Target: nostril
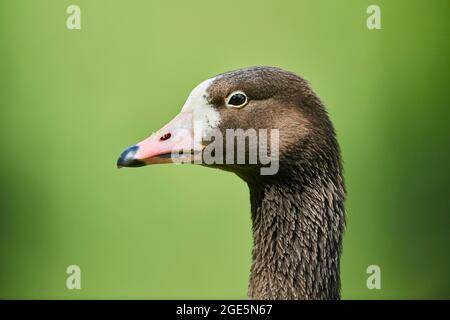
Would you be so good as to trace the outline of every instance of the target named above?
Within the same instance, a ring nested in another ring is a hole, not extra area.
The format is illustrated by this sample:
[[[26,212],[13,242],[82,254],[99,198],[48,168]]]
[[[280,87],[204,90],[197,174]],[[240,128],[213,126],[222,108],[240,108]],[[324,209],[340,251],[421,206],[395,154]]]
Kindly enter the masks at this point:
[[[164,134],[164,135],[160,137],[160,141],[164,141],[170,139],[171,137],[171,133],[168,133]]]

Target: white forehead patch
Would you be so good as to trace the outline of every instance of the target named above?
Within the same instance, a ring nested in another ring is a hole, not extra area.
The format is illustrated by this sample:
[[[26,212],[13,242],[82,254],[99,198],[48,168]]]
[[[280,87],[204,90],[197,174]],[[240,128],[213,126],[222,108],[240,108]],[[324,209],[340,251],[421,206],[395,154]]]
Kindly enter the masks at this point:
[[[182,112],[189,112],[193,114],[194,128],[195,137],[204,138],[208,135],[208,133],[217,127],[220,121],[220,115],[218,111],[208,102],[208,95],[207,90],[215,79],[216,78],[212,78],[204,81],[192,90],[185,103],[181,111]]]

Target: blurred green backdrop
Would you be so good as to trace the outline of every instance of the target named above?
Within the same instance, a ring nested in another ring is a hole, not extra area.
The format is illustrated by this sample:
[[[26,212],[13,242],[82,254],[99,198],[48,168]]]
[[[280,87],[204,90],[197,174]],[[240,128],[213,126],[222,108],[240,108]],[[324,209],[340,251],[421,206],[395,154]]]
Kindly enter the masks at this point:
[[[374,0],[316,1],[165,1],[59,0],[47,1],[1,0],[0,5],[0,121],[1,125],[0,198],[0,298],[245,298],[250,267],[251,233],[249,197],[245,184],[232,174],[196,166],[153,166],[138,170],[117,170],[114,163],[123,148],[143,138],[175,116],[192,88],[200,81],[225,71],[252,65],[274,65],[293,71],[307,78],[328,107],[342,147],[346,170],[348,223],[342,265],[342,298],[450,298],[449,171],[449,53],[450,43],[449,1]],[[382,30],[369,31],[366,27],[366,9],[371,3],[380,5],[382,12]],[[66,268],[73,263],[82,267],[82,290],[66,290]],[[373,264],[382,267],[382,290],[366,289],[366,267]],[[81,6],[81,30],[68,30],[65,26],[69,4]]]

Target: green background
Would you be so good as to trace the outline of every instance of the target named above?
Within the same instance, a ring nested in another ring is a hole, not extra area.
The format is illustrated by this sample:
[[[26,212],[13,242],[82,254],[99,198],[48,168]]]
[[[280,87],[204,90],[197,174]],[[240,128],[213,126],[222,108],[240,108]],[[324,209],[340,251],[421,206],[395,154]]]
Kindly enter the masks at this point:
[[[126,147],[149,135],[177,114],[191,89],[204,79],[229,70],[252,65],[274,65],[293,71],[307,78],[328,107],[342,147],[348,191],[348,221],[342,264],[342,298],[450,298],[449,169],[449,56],[450,42],[449,1],[367,1],[363,0],[327,1],[205,1],[164,1],[58,0],[50,1],[0,0],[0,298],[245,298],[250,267],[251,231],[249,197],[246,185],[232,174],[198,166],[157,165],[136,170],[115,168],[117,156]],[[383,30],[367,30],[366,9],[371,3],[381,5]],[[66,267],[72,264],[81,266],[82,290],[66,290]],[[382,290],[366,289],[366,268],[373,264],[381,266]],[[81,30],[66,29],[67,8],[71,3],[81,6]]]

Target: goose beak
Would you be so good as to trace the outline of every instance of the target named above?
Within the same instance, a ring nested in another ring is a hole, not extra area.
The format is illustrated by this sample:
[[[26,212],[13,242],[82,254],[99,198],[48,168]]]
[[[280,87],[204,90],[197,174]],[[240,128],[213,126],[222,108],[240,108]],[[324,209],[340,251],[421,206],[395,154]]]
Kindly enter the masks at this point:
[[[192,163],[201,158],[201,153],[204,147],[201,143],[197,143],[195,138],[193,120],[193,115],[189,112],[182,112],[166,125],[158,131],[146,139],[124,150],[118,159],[117,164],[118,168],[125,167],[138,167],[151,164],[170,163]]]

